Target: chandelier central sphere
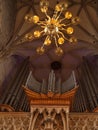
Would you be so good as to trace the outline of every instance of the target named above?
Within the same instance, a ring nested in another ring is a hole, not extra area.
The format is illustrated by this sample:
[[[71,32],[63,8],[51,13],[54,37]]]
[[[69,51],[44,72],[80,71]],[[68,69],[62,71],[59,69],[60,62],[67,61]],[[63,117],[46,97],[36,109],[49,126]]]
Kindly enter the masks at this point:
[[[59,24],[57,20],[53,18],[48,18],[50,19],[46,20],[46,24],[44,30],[44,32],[48,35],[56,35],[54,34],[58,33],[59,29]]]
[[[41,21],[39,17],[40,16],[28,14],[25,17],[25,21],[29,23],[33,23],[38,25],[41,29],[42,30],[36,30],[32,33],[29,33],[25,35],[25,39],[29,41],[33,40],[35,38],[39,38],[41,36],[45,36],[45,39],[42,45],[36,49],[36,52],[41,55],[45,52],[46,46],[48,46],[52,44],[55,44],[56,47],[55,52],[56,55],[61,56],[63,53],[63,48],[62,50],[61,45],[65,43],[65,40],[71,43],[76,43],[77,41],[77,39],[71,35],[74,33],[73,25],[77,25],[79,22],[79,18],[77,17],[73,17],[72,13],[68,11],[67,12],[68,4],[67,2],[63,2],[59,3],[55,6],[54,12],[52,16],[52,17],[48,15],[49,1],[47,0],[41,0],[40,2],[40,6],[41,12],[45,14],[46,17],[44,21]]]

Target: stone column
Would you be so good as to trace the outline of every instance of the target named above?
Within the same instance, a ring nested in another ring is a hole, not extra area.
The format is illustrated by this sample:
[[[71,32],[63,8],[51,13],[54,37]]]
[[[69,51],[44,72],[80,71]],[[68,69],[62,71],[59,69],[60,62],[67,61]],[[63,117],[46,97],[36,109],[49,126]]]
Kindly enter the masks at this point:
[[[49,106],[38,105],[38,107],[36,104],[35,106],[31,106],[31,114],[32,116],[30,122],[29,130],[32,130],[36,128],[36,130],[42,129],[44,130],[48,129],[55,130],[54,127],[56,127],[56,129],[63,130],[69,130],[68,115],[69,117],[69,107],[67,106],[51,106],[47,105]],[[37,127],[36,125],[37,123]]]

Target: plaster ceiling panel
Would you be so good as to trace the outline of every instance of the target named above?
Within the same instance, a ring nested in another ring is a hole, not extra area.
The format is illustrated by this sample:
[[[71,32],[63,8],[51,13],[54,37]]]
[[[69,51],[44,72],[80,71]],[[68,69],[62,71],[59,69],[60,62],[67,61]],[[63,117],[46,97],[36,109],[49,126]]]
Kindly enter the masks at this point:
[[[29,7],[27,6],[26,6],[22,8],[18,11],[17,12],[16,20],[15,24],[16,22],[14,30],[15,33],[16,31],[20,24],[21,24],[21,27],[24,22],[24,18],[25,14],[29,11]],[[19,29],[20,31],[20,28]]]
[[[87,5],[91,7],[95,10],[97,11],[98,9],[98,1],[96,0],[87,0]]]
[[[89,6],[87,6],[87,9],[89,13],[90,18],[89,18],[95,28],[96,28],[97,32],[98,32],[98,11],[93,8]],[[98,33],[97,33],[97,34],[98,34]]]
[[[20,28],[18,32],[18,35],[20,35],[24,34],[25,37],[25,34],[29,33],[34,31],[35,28],[35,26],[37,30],[38,26],[36,27],[36,24],[30,23],[25,21],[25,16],[29,14],[29,15],[33,16],[34,14],[31,8],[32,7],[27,7],[27,9],[23,9],[25,10],[21,9],[21,11],[19,11],[19,18],[16,18],[21,20],[17,22],[20,24],[17,26]],[[21,17],[21,15],[22,15],[22,16]],[[26,7],[25,7],[25,8],[26,8]]]
[[[51,61],[50,60],[47,55],[42,55],[44,56],[40,56],[36,59],[31,58],[31,62],[35,69],[36,68],[50,68]]]
[[[15,48],[17,49],[13,50],[13,55],[19,55],[24,57],[36,55],[36,52],[31,49],[23,48],[17,48],[19,49]]]
[[[53,47],[55,48],[49,49],[48,48],[47,53],[48,57],[52,60],[50,61],[55,61],[55,60],[59,61],[60,60],[62,56],[57,56],[55,53],[55,49],[57,48]],[[63,49],[63,48],[62,47],[62,49]]]
[[[23,33],[24,38],[26,34],[31,33],[33,34],[34,30],[38,30],[37,29],[39,30],[38,26],[34,25],[33,23],[31,24],[24,22],[24,23],[20,30],[18,34],[20,37]]]
[[[63,68],[72,68],[72,69],[76,67],[77,65],[78,63],[79,65],[79,62],[75,57],[70,54],[66,53],[63,58],[62,60],[62,64]]]
[[[92,43],[96,40],[95,39],[93,36],[93,32],[91,35],[91,31],[90,33],[87,28],[85,28],[81,25],[76,26],[78,27],[74,27],[75,33],[74,31],[74,36],[77,37],[78,40],[82,40],[86,43],[87,42]]]
[[[26,44],[25,45],[25,46],[32,47],[34,47],[32,48],[36,50],[36,48],[42,45],[44,40],[40,39],[36,39],[32,41],[31,41]]]
[[[15,54],[21,51],[23,52],[21,53],[25,53],[22,55],[26,55],[27,52],[29,55],[29,56],[36,55],[37,55],[36,50],[36,48],[42,44],[41,40],[36,40],[38,39],[28,42],[24,42],[23,44],[21,44],[14,46],[13,50],[13,54],[14,52]],[[17,40],[17,39],[16,38],[16,40]]]
[[[80,61],[81,64],[82,58],[83,56],[92,55],[95,53],[93,51],[89,49],[90,50],[84,49],[77,49],[79,50],[72,51],[71,54],[72,55],[79,61]]]
[[[79,9],[80,11],[82,10],[81,5],[81,3],[77,3],[79,4],[74,4],[68,8],[68,12],[69,10],[73,15],[73,17],[76,17],[78,14]],[[80,9],[81,7],[81,10]]]
[[[80,19],[81,17],[80,21],[80,25],[87,31],[84,31],[84,32],[86,36],[89,35],[90,38],[91,36],[94,40],[94,37],[92,36],[96,35],[97,32],[96,31],[94,27],[96,25],[92,25],[95,23],[92,23],[92,19],[89,17],[91,17],[89,13],[88,14],[86,10],[83,10],[80,14]],[[94,14],[93,13],[93,15],[94,15]],[[95,15],[95,17],[96,17],[96,16]],[[88,33],[89,34],[87,34],[87,33]]]
[[[81,3],[81,0],[72,0],[77,3]]]
[[[38,0],[38,2],[34,1],[32,2],[34,3],[38,3],[33,6],[33,7],[35,11],[35,12],[42,20],[45,16],[44,13],[41,12],[40,7],[40,1]],[[49,2],[49,8],[48,13],[49,15],[53,13],[53,11],[55,8],[55,6],[57,2],[57,0],[51,1],[52,0],[48,0]]]
[[[16,3],[16,0],[15,1],[11,0],[10,1],[2,0],[4,1],[1,0],[0,3],[0,51],[4,51],[6,47],[6,46],[8,43],[8,42],[10,39],[12,37],[15,23],[16,11],[16,5],[15,7]]]

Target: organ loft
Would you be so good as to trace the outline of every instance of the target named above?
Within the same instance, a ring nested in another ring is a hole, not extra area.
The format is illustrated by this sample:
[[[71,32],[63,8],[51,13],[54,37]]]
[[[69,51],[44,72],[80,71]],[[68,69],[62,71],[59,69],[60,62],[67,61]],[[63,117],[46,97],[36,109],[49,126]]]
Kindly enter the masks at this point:
[[[49,76],[47,84],[45,80],[44,79],[41,86],[41,90],[40,93],[35,92],[30,90],[27,86],[23,86],[23,88],[29,100],[30,105],[31,109],[31,113],[33,113],[31,120],[30,128],[36,130],[40,130],[38,129],[45,130],[60,130],[64,129],[65,130],[69,130],[68,118],[68,114],[71,108],[73,101],[75,93],[78,87],[76,86],[73,87],[73,89],[67,92],[62,93],[61,90],[61,81],[59,78],[57,82],[54,71],[52,70],[49,75]]]
[[[27,112],[30,111],[31,115],[30,119],[29,120],[29,130],[53,130],[57,129],[62,130],[62,129],[67,130],[69,129],[68,116],[68,115],[72,108],[73,104],[74,96],[78,88],[77,84],[76,86],[75,76],[73,72],[68,80],[69,84],[72,80],[73,84],[72,89],[66,92],[66,90],[62,89],[62,85],[60,77],[59,77],[57,81],[54,71],[55,70],[51,70],[50,72],[47,80],[43,79],[42,84],[41,82],[39,86],[36,81],[36,84],[34,80],[34,78],[28,64],[29,59],[27,58],[21,65],[19,69],[14,78],[18,76],[17,80],[13,81],[8,85],[8,89],[6,90],[6,94],[2,99],[0,107],[1,112],[6,111],[13,112],[18,111],[22,113],[23,111]],[[15,85],[17,85],[17,88],[15,88]]]
[[[2,98],[0,105],[0,128],[4,130],[34,130],[71,130],[75,128],[74,130],[78,128],[92,128],[96,127],[97,129],[97,106],[94,110],[95,113],[89,113],[89,108],[88,110],[85,106],[83,95],[80,95],[79,90],[79,86],[77,83],[75,76],[75,72],[73,71],[69,78],[67,80],[63,85],[60,77],[56,77],[55,72],[55,70],[51,70],[48,76],[48,79],[44,79],[40,82],[36,81],[33,75],[31,68],[29,64],[29,58],[26,58],[21,64],[21,65],[9,84],[8,85],[5,94]],[[94,119],[96,121],[95,122],[92,127],[90,124],[92,121],[92,124]],[[72,86],[68,91],[68,85]],[[80,105],[79,103],[82,99],[82,103]],[[78,108],[79,112],[76,112]],[[17,81],[16,79],[17,76]]]

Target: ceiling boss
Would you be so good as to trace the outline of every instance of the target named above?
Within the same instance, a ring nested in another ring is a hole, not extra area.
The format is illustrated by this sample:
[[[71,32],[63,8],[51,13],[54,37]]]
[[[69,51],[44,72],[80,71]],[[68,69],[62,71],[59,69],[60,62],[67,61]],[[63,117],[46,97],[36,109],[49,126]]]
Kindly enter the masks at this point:
[[[40,3],[40,8],[42,13],[44,13],[46,17],[44,21],[41,21],[39,17],[40,16],[28,14],[25,17],[25,21],[31,23],[38,24],[36,25],[40,26],[41,30],[35,30],[34,33],[29,33],[25,35],[26,40],[33,40],[33,38],[40,38],[41,36],[45,36],[45,38],[41,47],[40,45],[36,50],[37,53],[41,55],[42,54],[45,52],[46,46],[48,46],[52,44],[55,44],[55,50],[54,50],[56,55],[61,56],[63,53],[63,49],[61,47],[62,43],[63,45],[65,41],[67,41],[71,43],[76,43],[77,41],[77,39],[73,36],[71,35],[75,32],[74,31],[73,25],[77,25],[79,22],[79,18],[77,17],[73,17],[72,13],[71,12],[67,10],[68,6],[68,2],[61,2],[56,5],[54,11],[53,15],[51,16],[48,15],[49,3],[49,1],[47,0],[41,0]]]

